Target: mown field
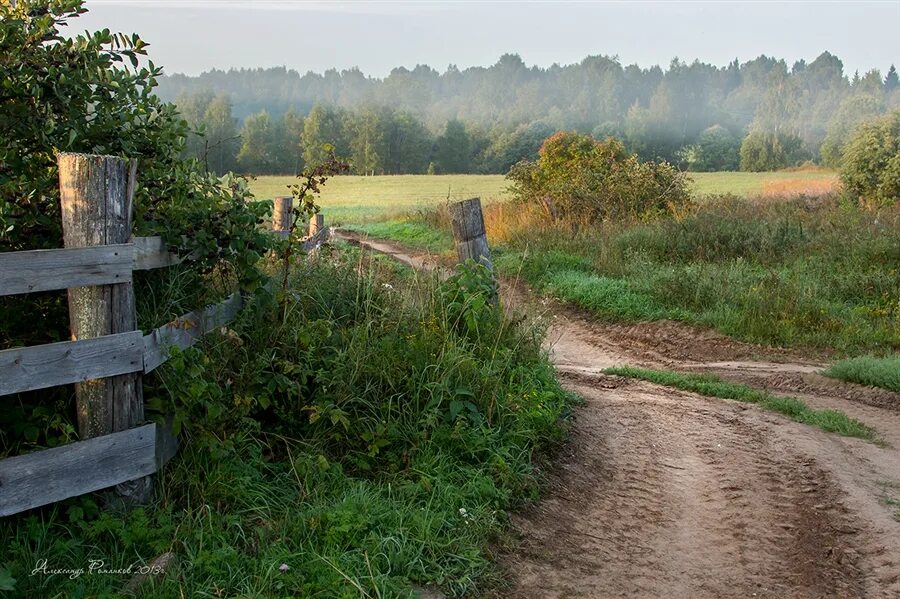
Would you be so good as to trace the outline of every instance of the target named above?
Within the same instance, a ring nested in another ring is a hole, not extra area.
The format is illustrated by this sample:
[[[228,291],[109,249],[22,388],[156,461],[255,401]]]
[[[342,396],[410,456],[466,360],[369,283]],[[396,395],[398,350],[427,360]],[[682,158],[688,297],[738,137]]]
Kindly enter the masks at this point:
[[[398,175],[394,176],[342,176],[330,180],[323,189],[321,204],[324,212],[332,222],[355,223],[428,209],[448,199],[461,199],[478,195],[485,204],[510,199],[506,190],[508,183],[503,175]],[[738,172],[692,173],[692,190],[699,195],[730,193],[742,196],[805,190],[822,192],[836,183],[837,174],[827,171],[785,172],[756,173]],[[254,179],[251,183],[251,190],[257,198],[265,199],[288,194],[287,186],[297,180],[293,177],[267,176]]]

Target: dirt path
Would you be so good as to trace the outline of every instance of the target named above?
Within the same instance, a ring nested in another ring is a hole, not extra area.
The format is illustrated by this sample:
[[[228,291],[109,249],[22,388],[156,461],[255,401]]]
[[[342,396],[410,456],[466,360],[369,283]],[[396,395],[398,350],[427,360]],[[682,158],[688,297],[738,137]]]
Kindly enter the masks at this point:
[[[531,298],[526,290],[505,287],[502,296],[517,307],[537,305],[552,322],[546,344],[565,386],[586,400],[575,412],[570,441],[554,462],[546,494],[540,502],[511,518],[520,542],[514,553],[500,556],[515,585],[503,594],[508,598],[637,597],[900,597],[900,418],[900,395],[836,382],[817,374],[822,365],[793,353],[746,345],[706,330],[669,322],[624,325],[598,323],[573,310]],[[878,430],[887,446],[831,435],[744,404],[699,396],[641,382],[603,375],[600,370],[617,363],[711,373],[800,397],[813,406],[839,409]],[[422,269],[435,262],[387,243],[374,248]]]

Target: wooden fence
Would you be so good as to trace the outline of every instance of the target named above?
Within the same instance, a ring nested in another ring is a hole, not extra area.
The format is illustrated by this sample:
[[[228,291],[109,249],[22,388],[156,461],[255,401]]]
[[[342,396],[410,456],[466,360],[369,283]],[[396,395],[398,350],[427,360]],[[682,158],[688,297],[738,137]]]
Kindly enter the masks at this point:
[[[132,280],[134,272],[178,264],[180,258],[168,252],[160,237],[131,237],[135,164],[116,157],[70,154],[59,155],[62,216],[65,248],[0,253],[0,296],[68,289],[72,341],[0,351],[0,396],[75,383],[79,434],[81,441],[0,460],[0,517],[120,484],[122,493],[143,500],[150,493],[150,476],[177,452],[177,441],[167,427],[147,423],[144,417],[141,377],[166,361],[171,347],[186,349],[206,334],[232,321],[242,308],[243,299],[238,292],[215,305],[185,315],[144,335],[136,326]],[[302,248],[308,251],[316,248],[329,237],[320,215],[315,215]],[[273,219],[273,232],[284,235],[290,221],[291,197],[276,198],[282,219]]]

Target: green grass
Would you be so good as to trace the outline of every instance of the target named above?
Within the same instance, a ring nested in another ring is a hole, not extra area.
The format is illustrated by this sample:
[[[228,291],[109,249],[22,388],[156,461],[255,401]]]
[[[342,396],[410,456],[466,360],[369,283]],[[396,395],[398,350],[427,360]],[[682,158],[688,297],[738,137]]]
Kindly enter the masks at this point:
[[[838,362],[829,367],[824,373],[827,376],[842,380],[860,384],[884,388],[893,391],[900,392],[900,354],[883,357],[862,356],[846,359]]]
[[[330,179],[323,188],[321,203],[323,211],[330,223],[347,224],[378,220],[430,209],[449,199],[455,200],[478,196],[486,203],[508,200],[509,196],[506,190],[508,183],[503,175],[396,175],[371,177],[355,176],[341,176]],[[771,172],[757,173],[735,172],[689,173],[693,180],[692,189],[698,195],[729,193],[744,196],[762,193],[764,181],[819,181],[823,179],[834,178],[834,174],[818,172]],[[250,189],[257,198],[265,199],[288,194],[287,186],[297,180],[291,177],[277,176],[262,176],[251,181]]]
[[[877,439],[872,429],[836,410],[819,410],[811,408],[797,398],[786,396],[778,396],[738,383],[726,381],[714,375],[681,373],[670,371],[623,366],[604,369],[605,374],[634,378],[707,396],[720,398],[755,404],[767,410],[782,414],[798,422],[816,427],[825,431],[872,441]]]
[[[414,248],[420,248],[435,253],[445,252],[453,245],[451,236],[445,231],[432,228],[421,222],[415,221],[401,220],[403,221],[380,221],[367,223],[359,225],[348,225],[344,227],[348,230],[364,233],[376,238],[394,240]]]
[[[145,398],[154,413],[174,413],[183,426],[182,449],[159,477],[157,496],[150,505],[125,513],[106,508],[98,494],[70,500],[0,520],[0,586],[18,581],[3,597],[122,597],[131,575],[29,575],[43,558],[49,569],[87,568],[91,560],[103,560],[107,569],[143,565],[168,552],[175,554],[166,574],[147,577],[138,594],[143,598],[198,597],[269,597],[414,598],[413,584],[437,586],[451,596],[480,596],[500,580],[489,549],[506,531],[507,510],[537,496],[539,480],[536,464],[543,452],[562,440],[571,397],[561,389],[540,345],[541,331],[507,319],[477,291],[494,288],[483,273],[441,282],[434,277],[398,277],[395,264],[366,259],[350,247],[299,264],[292,277],[283,313],[266,293],[251,298],[228,335],[207,337],[204,346],[176,354],[144,383]]]
[[[448,199],[455,200],[478,196],[486,203],[509,199],[506,190],[508,183],[502,175],[395,175],[370,177],[356,176],[340,176],[329,179],[323,188],[319,202],[329,224],[361,223],[431,209]],[[251,181],[250,189],[258,199],[267,199],[280,195],[288,195],[287,186],[297,180],[291,177],[262,176]]]

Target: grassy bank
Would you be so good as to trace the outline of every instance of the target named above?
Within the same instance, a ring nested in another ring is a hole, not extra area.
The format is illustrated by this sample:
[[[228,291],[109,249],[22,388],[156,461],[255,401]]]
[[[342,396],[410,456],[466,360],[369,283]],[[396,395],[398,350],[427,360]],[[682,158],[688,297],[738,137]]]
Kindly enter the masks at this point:
[[[342,176],[331,179],[323,188],[321,203],[324,212],[330,221],[344,224],[383,219],[434,208],[449,199],[464,199],[470,197],[481,197],[486,204],[509,199],[508,182],[503,175],[398,175],[394,176]],[[742,196],[789,192],[813,191],[821,193],[831,187],[836,181],[836,174],[826,171],[812,171],[786,172],[738,172],[690,173],[692,191],[699,196],[729,193]],[[297,181],[291,177],[262,176],[251,181],[251,190],[257,198],[268,198],[287,194],[287,185]]]
[[[535,496],[538,484],[535,468],[540,452],[560,440],[569,398],[559,386],[540,348],[541,331],[507,320],[483,295],[491,288],[479,271],[445,281],[408,277],[380,261],[366,262],[348,248],[295,271],[283,312],[265,293],[251,302],[233,326],[201,347],[173,357],[144,388],[150,407],[161,413],[174,413],[182,431],[182,450],[163,472],[154,502],[127,514],[103,505],[101,496],[81,497],[0,521],[0,585],[16,579],[9,597],[117,596],[139,591],[141,597],[414,597],[413,584],[434,585],[453,595],[478,592],[497,581],[487,546],[506,527],[506,509]],[[44,559],[48,570],[76,570],[101,560],[107,569],[131,571],[106,574],[31,573]],[[135,580],[138,569],[166,561],[165,572]]]

